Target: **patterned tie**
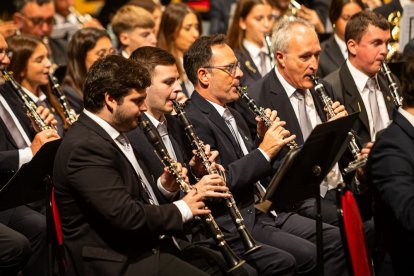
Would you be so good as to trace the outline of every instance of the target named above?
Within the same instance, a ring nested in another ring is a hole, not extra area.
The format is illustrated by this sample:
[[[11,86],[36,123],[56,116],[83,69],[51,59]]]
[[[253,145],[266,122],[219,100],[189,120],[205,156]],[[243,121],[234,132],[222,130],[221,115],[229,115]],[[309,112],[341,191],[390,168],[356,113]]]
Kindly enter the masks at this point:
[[[304,141],[307,139],[311,132],[313,128],[306,110],[305,91],[303,90],[298,89],[294,92],[294,96],[298,99],[299,122]]]
[[[369,97],[368,97],[371,110],[371,112],[373,123],[373,128],[374,138],[376,134],[377,133],[384,128],[384,125],[381,117],[379,108],[378,103],[376,90],[377,84],[375,78],[369,78],[367,82],[366,86],[369,91]]]
[[[260,71],[262,76],[266,75],[268,73],[267,70],[267,66],[266,62],[267,57],[267,53],[266,53],[262,51],[259,53],[260,61]]]
[[[168,134],[168,130],[167,128],[166,121],[162,122],[160,122],[157,127],[157,130],[160,135],[167,150],[169,155],[176,160],[177,160],[173,146],[170,138]]]
[[[243,153],[244,155],[248,154],[248,151],[242,138],[238,130],[236,122],[233,115],[232,114],[229,109],[225,109],[224,113],[223,114],[223,118],[225,121],[232,134]]]

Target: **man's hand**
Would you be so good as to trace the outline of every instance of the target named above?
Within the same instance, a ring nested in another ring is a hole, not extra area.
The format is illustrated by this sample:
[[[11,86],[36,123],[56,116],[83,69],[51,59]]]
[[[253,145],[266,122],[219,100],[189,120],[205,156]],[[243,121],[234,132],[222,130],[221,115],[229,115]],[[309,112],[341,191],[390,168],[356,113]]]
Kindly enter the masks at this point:
[[[310,24],[314,25],[316,32],[320,33],[324,33],[325,32],[325,28],[316,11],[308,8],[303,5],[301,5],[301,7],[297,12],[297,16],[300,18],[304,19],[310,23]]]
[[[334,117],[327,119],[330,121],[343,117],[348,116],[348,114],[346,110],[345,109],[344,105],[341,105],[340,102],[337,101],[333,103],[332,106],[331,106],[334,111],[335,115]]]
[[[367,158],[371,150],[374,143],[372,142],[368,142],[360,151],[358,159],[360,159]],[[365,176],[365,168],[366,166],[359,168],[356,171],[356,177],[357,177],[359,181],[364,181],[366,177]]]
[[[205,207],[205,203],[203,201],[204,197],[204,193],[200,193],[195,189],[193,189],[181,199],[187,204],[191,211],[193,215],[194,216],[205,215],[211,213],[211,211]]]
[[[54,116],[50,111],[49,109],[42,106],[38,106],[36,110],[40,117],[45,123],[46,125],[51,126],[54,128],[55,128],[58,122],[57,121]],[[36,132],[40,132],[41,131],[38,127],[37,123],[33,121],[32,117],[29,118],[31,118]],[[30,114],[28,115],[30,116]]]
[[[290,132],[282,127],[287,123],[283,121],[276,121],[276,119],[266,132],[262,142],[258,147],[265,152],[271,159],[276,156],[283,146],[292,141],[297,137],[294,135],[290,135]]]
[[[255,119],[257,123],[257,134],[262,141],[268,128],[265,124],[265,122],[258,116],[257,115]],[[264,110],[264,112],[266,116],[269,120],[270,122],[274,122],[275,120],[280,121],[280,120],[277,116],[277,111],[273,110],[273,111],[268,108]]]
[[[230,196],[227,192],[228,192],[228,188],[225,183],[223,178],[220,175],[216,174],[212,174],[210,175],[206,175],[198,182],[194,185],[192,186],[200,193],[206,194],[205,195],[205,197],[215,197],[226,198]]]
[[[168,191],[171,192],[175,192],[179,189],[180,185],[181,184],[176,181],[176,177],[172,174],[170,173],[168,168],[166,167],[165,166],[163,173],[160,177],[160,182],[163,187]],[[179,163],[175,163],[176,169],[176,170],[187,184],[190,185],[188,180],[187,173],[187,169],[184,167]]]
[[[205,167],[205,164],[203,164],[203,160],[198,155],[196,150],[192,150],[193,156],[189,163],[190,167],[191,167],[191,171],[197,178],[201,178],[203,175],[208,174],[208,172]],[[211,152],[210,144],[209,146],[208,144],[204,146],[204,152],[208,160],[213,168],[217,167],[215,161],[219,154],[219,152],[215,150]]]
[[[49,130],[44,130],[36,134],[30,146],[33,156],[34,155],[38,152],[41,147],[46,143],[60,138],[60,137],[56,131],[57,130],[51,129],[47,129]]]

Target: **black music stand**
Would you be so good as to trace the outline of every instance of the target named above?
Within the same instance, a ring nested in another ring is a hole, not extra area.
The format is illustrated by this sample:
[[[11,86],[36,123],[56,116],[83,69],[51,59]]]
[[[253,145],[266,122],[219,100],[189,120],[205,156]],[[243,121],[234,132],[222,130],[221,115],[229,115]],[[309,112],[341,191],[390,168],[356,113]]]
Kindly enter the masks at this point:
[[[18,206],[36,201],[45,198],[46,194],[47,188],[44,184],[44,180],[47,176],[52,174],[55,155],[62,139],[58,139],[44,144],[29,163],[24,164],[5,185],[0,191],[0,211],[13,208]]]
[[[318,269],[318,275],[323,275],[323,256],[322,223],[320,193],[320,184],[325,177],[345,151],[350,141],[348,134],[358,116],[358,112],[348,116],[335,120],[321,124],[315,127],[309,137],[301,148],[289,152],[282,161],[281,165],[268,186],[267,191],[261,203],[257,204],[256,208],[264,212],[268,212],[273,207],[276,211],[288,208],[295,203],[314,197],[316,198],[316,221],[317,243]]]

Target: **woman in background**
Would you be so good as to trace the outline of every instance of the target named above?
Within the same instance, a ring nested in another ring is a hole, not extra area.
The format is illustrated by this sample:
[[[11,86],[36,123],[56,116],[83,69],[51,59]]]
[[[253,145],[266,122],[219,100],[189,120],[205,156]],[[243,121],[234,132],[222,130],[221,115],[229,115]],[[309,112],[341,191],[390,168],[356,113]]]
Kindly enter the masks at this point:
[[[202,32],[201,20],[198,14],[185,4],[181,3],[175,3],[167,6],[162,16],[158,36],[158,47],[171,53],[177,59],[177,66],[179,73],[184,94],[189,97],[193,91],[194,87],[187,77],[183,68],[183,56],[185,51],[187,51],[194,41],[199,38]]]
[[[240,81],[240,85],[247,86],[268,73],[273,67],[270,49],[266,46],[265,35],[271,35],[274,19],[272,12],[272,6],[263,0],[240,0],[237,5],[233,20],[228,33],[229,46],[233,49],[240,64],[240,68],[244,74]]]
[[[117,51],[112,46],[110,38],[108,34],[105,30],[94,28],[83,28],[73,35],[68,48],[68,61],[67,68],[62,87],[65,94],[69,102],[69,103],[78,114],[83,110],[83,94],[82,89],[84,80],[89,69],[94,62],[100,58],[102,58],[109,54],[113,54]]]
[[[65,118],[62,107],[56,97],[53,95],[49,81],[49,74],[52,64],[49,55],[48,47],[37,37],[26,35],[18,36],[14,36],[8,41],[8,45],[12,52],[12,57],[8,66],[8,70],[12,71],[15,79],[21,86],[24,91],[38,106],[42,105],[50,109],[58,123],[57,126],[57,131],[60,136],[63,137],[64,129],[68,129],[69,125]]]
[[[345,61],[348,57],[347,45],[344,38],[346,25],[349,19],[355,14],[363,10],[364,9],[364,5],[361,0],[332,0],[329,10],[329,17],[331,22],[333,22],[333,27],[334,33],[330,38],[321,44],[321,50],[318,74],[320,77],[324,77],[339,68]]]

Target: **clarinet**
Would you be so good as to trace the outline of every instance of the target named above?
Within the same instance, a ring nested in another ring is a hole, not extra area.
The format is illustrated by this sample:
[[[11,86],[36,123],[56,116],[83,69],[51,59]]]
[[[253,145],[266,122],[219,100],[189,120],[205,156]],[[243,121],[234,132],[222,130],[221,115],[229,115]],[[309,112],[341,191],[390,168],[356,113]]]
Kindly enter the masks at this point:
[[[354,157],[354,161],[350,162],[347,167],[343,170],[345,174],[347,174],[365,165],[367,161],[366,157],[361,159],[359,156],[360,152],[360,149],[356,142],[355,135],[351,132],[347,133],[351,138],[350,142],[348,147]],[[327,111],[329,119],[336,115],[332,107],[333,101],[328,95],[323,85],[318,81],[318,77],[314,76],[310,76],[315,86],[314,88],[321,100],[323,104]]]
[[[77,119],[77,115],[73,108],[70,105],[57,80],[56,77],[49,73],[48,75],[52,90],[55,95],[59,100],[64,112],[64,115],[69,124],[72,125]]]
[[[264,36],[266,44],[266,46],[268,50],[270,58],[272,63],[272,67],[274,67],[275,63],[275,57],[273,52],[271,48],[271,39],[269,34],[267,32]]]
[[[150,123],[146,120],[143,120],[140,116],[139,122],[139,126],[143,131],[147,138],[154,148],[156,153],[160,159],[164,166],[166,166],[171,174],[173,175],[180,186],[180,188],[184,193],[188,193],[193,188],[188,184],[187,184],[181,174],[177,171],[176,162],[170,157],[166,148],[162,141],[159,137],[157,131],[151,127]],[[246,262],[241,259],[235,254],[227,243],[224,239],[224,235],[220,229],[214,218],[211,213],[203,216],[203,220],[212,234],[212,236],[216,243],[220,251],[223,255],[226,261],[228,266],[230,267],[229,272],[234,270]]]
[[[8,71],[4,69],[1,69],[2,74],[5,81],[9,82],[13,90],[16,92],[23,103],[29,114],[40,131],[51,129],[55,129],[54,127],[46,124],[45,122],[36,111],[37,107],[38,107],[36,103],[24,92],[22,88]]]
[[[185,127],[186,134],[197,154],[202,161],[205,169],[207,170],[208,174],[218,174],[225,178],[223,173],[215,168],[212,168],[211,163],[208,159],[204,149],[204,142],[200,139],[196,133],[194,128],[189,120],[183,107],[177,101],[173,101],[173,104],[178,116],[184,125]],[[244,220],[238,208],[233,196],[229,197],[231,198],[226,199],[226,205],[228,208],[230,216],[235,224],[240,236],[244,246],[245,250],[244,254],[248,254],[260,248],[262,245],[257,245],[250,233],[245,225]]]
[[[394,102],[397,107],[402,106],[402,96],[401,98],[398,92],[398,87],[394,80],[393,81],[392,73],[387,64],[384,60],[381,64],[381,70],[384,74],[385,75],[389,86],[390,92]]]
[[[250,97],[246,91],[246,87],[237,86],[237,91],[241,98],[248,106],[251,112],[260,118],[268,128],[269,127],[273,124],[272,123],[269,118],[265,115],[264,108],[257,105],[253,98]],[[293,140],[287,144],[290,150],[297,149],[299,148],[298,144]]]

